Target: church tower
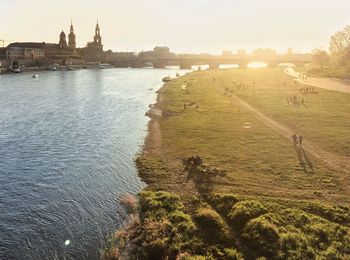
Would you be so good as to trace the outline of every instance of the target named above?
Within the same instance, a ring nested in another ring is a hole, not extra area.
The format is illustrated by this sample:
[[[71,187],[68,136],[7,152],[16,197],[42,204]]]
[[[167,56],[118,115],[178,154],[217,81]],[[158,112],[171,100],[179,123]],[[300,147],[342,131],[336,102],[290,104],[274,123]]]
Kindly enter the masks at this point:
[[[97,45],[95,46],[100,46],[102,50],[102,41],[100,33],[100,29],[98,21],[97,22],[95,30],[94,43]]]
[[[62,49],[66,49],[67,47],[66,35],[62,29],[62,32],[60,33],[59,48]]]
[[[71,21],[70,32],[68,36],[68,47],[73,50],[77,49],[76,48],[76,34],[75,36],[73,25]]]

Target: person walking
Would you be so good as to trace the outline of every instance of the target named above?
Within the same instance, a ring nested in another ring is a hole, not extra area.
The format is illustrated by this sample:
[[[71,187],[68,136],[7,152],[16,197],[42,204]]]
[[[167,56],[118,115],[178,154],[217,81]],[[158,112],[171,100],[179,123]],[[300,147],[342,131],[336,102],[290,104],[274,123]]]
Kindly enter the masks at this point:
[[[302,146],[303,138],[304,137],[300,134],[299,133],[298,138],[300,146]]]
[[[290,137],[292,137],[293,143],[294,145],[298,144],[298,136],[295,134],[294,134]]]

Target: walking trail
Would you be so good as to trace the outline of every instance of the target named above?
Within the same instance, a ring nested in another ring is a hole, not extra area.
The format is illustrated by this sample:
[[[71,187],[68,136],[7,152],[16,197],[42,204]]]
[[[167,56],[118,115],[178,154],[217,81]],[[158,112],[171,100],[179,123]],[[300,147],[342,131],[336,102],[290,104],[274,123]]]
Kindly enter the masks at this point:
[[[350,93],[350,83],[339,79],[327,78],[318,78],[308,77],[307,80],[300,81],[304,84],[315,87],[331,90],[333,90],[346,93]],[[295,71],[293,68],[287,68],[284,72],[293,77],[298,78],[304,74]]]
[[[311,154],[316,158],[322,161],[330,168],[338,172],[342,172],[348,174],[350,173],[350,158],[348,157],[335,154],[329,152],[319,147],[314,143],[308,140],[304,139],[303,144],[303,149],[307,151]],[[259,111],[251,106],[246,102],[234,95],[233,94],[233,99],[241,106],[248,110],[254,115],[263,123],[274,130],[287,139],[292,140],[291,137],[294,133],[291,129],[284,125],[280,123],[275,121],[263,114]],[[345,181],[349,179],[349,176],[345,176],[343,175],[341,179]]]

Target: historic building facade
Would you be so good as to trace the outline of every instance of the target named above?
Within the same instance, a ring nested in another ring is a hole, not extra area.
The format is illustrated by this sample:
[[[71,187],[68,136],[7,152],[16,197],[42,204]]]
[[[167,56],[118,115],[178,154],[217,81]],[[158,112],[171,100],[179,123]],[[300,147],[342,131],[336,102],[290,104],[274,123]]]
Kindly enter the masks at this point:
[[[70,32],[68,36],[68,44],[67,41],[67,37],[63,29],[59,36],[59,40],[58,44],[52,43],[47,43],[45,47],[45,55],[47,59],[56,59],[68,57],[73,56],[79,56],[77,55],[76,44],[76,36],[74,32],[74,28],[72,23],[71,22],[70,28]]]
[[[83,57],[88,61],[93,61],[98,62],[104,60],[104,55],[102,42],[102,38],[100,33],[100,29],[98,21],[97,22],[95,29],[95,32],[94,39],[92,42],[88,42],[86,47],[81,49],[80,52]]]
[[[43,60],[45,57],[44,46],[45,48],[45,43],[27,42],[16,42],[9,44],[6,48],[6,59],[11,61],[26,60]]]

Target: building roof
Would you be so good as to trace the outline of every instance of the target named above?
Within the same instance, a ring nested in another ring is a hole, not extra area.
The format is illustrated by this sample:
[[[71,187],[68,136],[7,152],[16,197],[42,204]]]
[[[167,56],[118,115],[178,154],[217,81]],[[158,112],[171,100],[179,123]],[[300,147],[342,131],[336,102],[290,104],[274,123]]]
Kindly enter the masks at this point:
[[[15,42],[16,43],[12,43],[7,46],[7,48],[12,47],[29,48],[44,48],[45,46],[45,42]]]
[[[48,48],[58,48],[59,46],[59,44],[55,43],[45,43],[45,47]]]

